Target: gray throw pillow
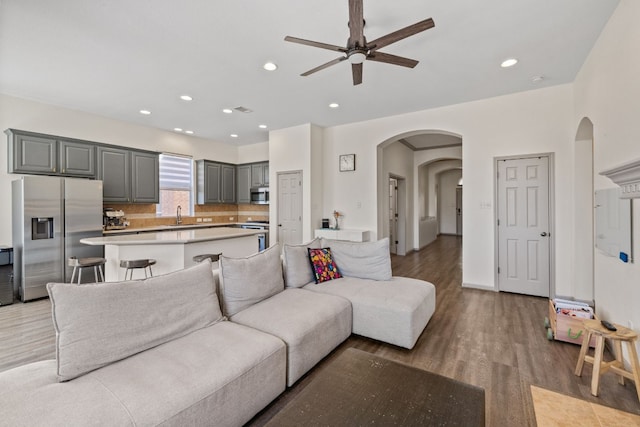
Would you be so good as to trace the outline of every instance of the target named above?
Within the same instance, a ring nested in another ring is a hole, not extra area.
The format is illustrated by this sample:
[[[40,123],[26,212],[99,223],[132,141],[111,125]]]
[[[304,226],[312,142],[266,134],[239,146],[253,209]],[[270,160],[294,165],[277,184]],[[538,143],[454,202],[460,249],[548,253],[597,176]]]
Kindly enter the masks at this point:
[[[286,288],[299,288],[304,286],[315,280],[314,274],[309,261],[308,248],[320,248],[320,239],[317,238],[307,243],[299,245],[284,245],[284,275]]]
[[[277,244],[264,251],[246,258],[232,258],[224,256],[220,256],[220,278],[223,307],[224,314],[229,317],[251,306],[284,290],[284,284],[279,245]]]
[[[392,274],[389,247],[389,238],[385,238],[374,242],[351,242],[322,239],[322,247],[330,247],[332,252],[333,259],[343,276],[382,281],[391,280]]]
[[[210,262],[203,262],[191,268],[142,280],[100,283],[89,286],[61,283],[49,283],[47,287],[52,305],[54,327],[56,331],[56,348],[57,372],[59,381],[69,380],[114,362],[185,335],[223,320],[217,295]]]

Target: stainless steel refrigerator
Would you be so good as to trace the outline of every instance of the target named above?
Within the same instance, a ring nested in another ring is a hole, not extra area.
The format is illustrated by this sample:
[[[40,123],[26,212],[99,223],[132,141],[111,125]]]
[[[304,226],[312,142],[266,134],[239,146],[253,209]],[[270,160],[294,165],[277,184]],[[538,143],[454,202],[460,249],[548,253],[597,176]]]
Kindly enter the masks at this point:
[[[102,235],[102,181],[85,179],[27,176],[12,182],[12,232],[14,252],[14,290],[22,302],[47,296],[46,284],[50,282],[70,282],[72,268],[68,267],[67,259],[72,256],[81,257],[103,257],[103,247],[80,244],[80,239],[88,237],[97,237]]]

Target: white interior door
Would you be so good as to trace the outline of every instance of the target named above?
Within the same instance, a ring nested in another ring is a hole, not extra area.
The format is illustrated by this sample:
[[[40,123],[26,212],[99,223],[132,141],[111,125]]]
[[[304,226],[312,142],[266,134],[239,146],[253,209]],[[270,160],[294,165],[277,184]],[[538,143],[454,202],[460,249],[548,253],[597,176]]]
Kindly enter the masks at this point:
[[[498,192],[497,196],[498,214],[498,278],[500,291],[505,291],[545,297],[550,296],[550,255],[549,210],[549,157],[533,157],[531,158],[502,160],[498,161]]]
[[[286,244],[302,244],[302,172],[278,173],[278,240],[281,245]]]

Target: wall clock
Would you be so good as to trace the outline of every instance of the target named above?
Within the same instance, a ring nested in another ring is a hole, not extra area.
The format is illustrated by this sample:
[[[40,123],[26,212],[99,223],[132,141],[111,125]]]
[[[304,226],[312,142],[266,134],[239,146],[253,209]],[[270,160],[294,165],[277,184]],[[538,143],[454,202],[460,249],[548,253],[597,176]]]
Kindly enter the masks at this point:
[[[339,168],[340,172],[351,171],[355,171],[355,154],[345,154],[339,156]]]

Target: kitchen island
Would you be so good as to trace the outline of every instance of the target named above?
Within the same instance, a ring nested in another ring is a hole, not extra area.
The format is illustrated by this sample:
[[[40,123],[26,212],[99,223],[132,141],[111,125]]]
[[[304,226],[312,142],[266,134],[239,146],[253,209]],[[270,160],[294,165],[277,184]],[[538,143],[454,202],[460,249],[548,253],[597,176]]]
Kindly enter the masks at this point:
[[[156,264],[152,267],[154,275],[164,274],[182,269],[195,264],[192,258],[196,255],[211,253],[220,253],[233,257],[244,257],[256,253],[258,249],[258,234],[263,234],[269,231],[262,230],[222,227],[213,228],[151,232],[141,234],[98,237],[80,239],[81,243],[89,245],[103,245],[105,249],[105,281],[112,281],[124,280],[125,269],[118,267],[121,260],[143,259],[148,258],[156,260]],[[134,272],[134,278],[144,278],[144,272],[140,269]]]

